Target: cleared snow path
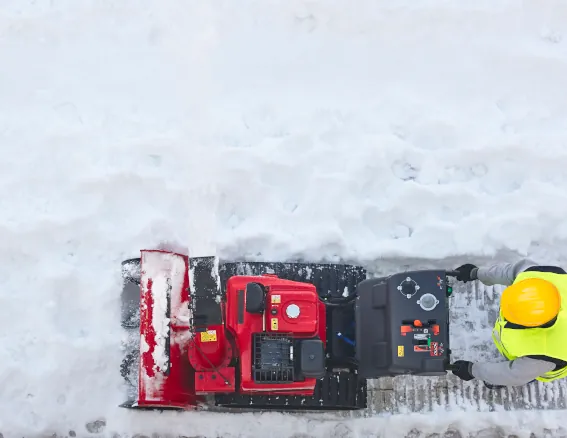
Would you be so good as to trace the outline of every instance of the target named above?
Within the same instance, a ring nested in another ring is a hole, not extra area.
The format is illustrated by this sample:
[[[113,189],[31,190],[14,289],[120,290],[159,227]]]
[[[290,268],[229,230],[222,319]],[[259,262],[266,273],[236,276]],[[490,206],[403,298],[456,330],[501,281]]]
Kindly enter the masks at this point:
[[[393,437],[443,435],[450,427],[464,436],[483,430],[483,436],[565,436],[566,411],[477,412],[474,406],[434,413],[349,419],[272,414],[242,415],[132,413],[116,407],[123,399],[120,375],[120,260],[137,255],[140,248],[171,244],[199,255],[216,247],[222,256],[256,259],[343,259],[386,272],[399,268],[510,260],[527,254],[546,263],[564,263],[567,258],[567,40],[567,3],[557,0],[450,2],[401,0],[394,3],[287,0],[189,3],[185,1],[4,0],[0,7],[0,424],[2,437],[146,435],[312,437]],[[476,335],[461,346],[480,345],[484,320],[468,329]],[[484,349],[466,349],[467,358],[482,357]]]

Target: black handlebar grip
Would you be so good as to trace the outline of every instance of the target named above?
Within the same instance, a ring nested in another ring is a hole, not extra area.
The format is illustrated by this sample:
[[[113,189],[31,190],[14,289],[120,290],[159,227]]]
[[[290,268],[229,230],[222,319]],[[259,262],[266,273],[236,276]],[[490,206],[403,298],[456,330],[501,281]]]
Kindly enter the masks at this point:
[[[457,277],[459,275],[459,271],[453,270],[447,270],[446,273],[447,276],[453,277]]]

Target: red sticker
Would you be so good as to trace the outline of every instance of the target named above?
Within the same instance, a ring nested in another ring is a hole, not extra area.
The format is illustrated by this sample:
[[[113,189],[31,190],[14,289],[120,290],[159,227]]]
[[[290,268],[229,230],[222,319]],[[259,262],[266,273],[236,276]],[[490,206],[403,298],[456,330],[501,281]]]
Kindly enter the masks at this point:
[[[430,355],[433,356],[438,356],[440,355],[440,351],[438,342],[432,342],[431,344]]]

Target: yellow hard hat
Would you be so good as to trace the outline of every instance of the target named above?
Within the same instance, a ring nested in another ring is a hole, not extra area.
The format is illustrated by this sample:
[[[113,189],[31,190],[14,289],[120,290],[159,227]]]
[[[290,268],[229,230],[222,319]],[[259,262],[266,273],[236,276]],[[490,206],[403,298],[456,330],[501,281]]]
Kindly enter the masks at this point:
[[[551,321],[558,315],[561,305],[561,297],[557,288],[552,283],[542,279],[534,278],[530,278],[521,281],[510,286],[504,290],[501,299],[501,308],[503,317],[508,321],[512,323],[527,327],[537,327],[545,324]]]

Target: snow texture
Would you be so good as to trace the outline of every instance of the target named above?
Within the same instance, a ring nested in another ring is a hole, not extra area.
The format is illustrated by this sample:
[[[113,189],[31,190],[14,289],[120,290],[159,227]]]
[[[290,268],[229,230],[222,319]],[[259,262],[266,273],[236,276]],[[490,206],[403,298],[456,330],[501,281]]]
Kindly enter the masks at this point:
[[[142,258],[141,286],[144,291],[149,291],[152,297],[151,324],[153,330],[155,345],[151,355],[154,363],[151,377],[147,374],[146,370],[142,370],[143,384],[146,391],[146,397],[148,401],[161,399],[161,386],[163,382],[163,374],[170,364],[166,350],[167,340],[170,335],[169,324],[178,320],[177,316],[188,317],[188,303],[182,301],[180,292],[183,286],[186,267],[184,259],[177,255],[154,252],[143,252]],[[143,334],[140,338],[140,353],[144,353],[150,350],[147,340]],[[171,315],[177,320],[173,322],[167,315],[169,303],[171,307]],[[143,313],[147,312],[144,306]],[[187,307],[187,311],[181,310]],[[141,302],[143,307],[145,302]]]
[[[152,328],[155,334],[155,340],[156,344],[152,355],[154,363],[154,373],[164,372],[167,368],[168,358],[165,351],[166,341],[170,334],[169,326],[170,320],[167,316],[167,309],[170,292],[172,285],[168,284],[171,278],[174,281],[175,277],[169,275],[169,272],[164,270],[166,263],[160,264],[161,259],[159,253],[145,253],[142,260],[142,286],[144,290],[150,291],[149,281],[152,280],[151,291],[153,305],[151,313],[152,317],[151,322]],[[181,269],[181,285],[183,281],[183,269]],[[177,259],[168,254],[165,258]]]
[[[338,260],[362,263],[377,273],[433,266],[453,267],[462,262],[486,263],[529,255],[542,263],[563,264],[567,256],[567,86],[567,4],[561,0],[447,2],[443,0],[381,2],[324,0],[216,1],[4,0],[0,8],[0,236],[2,241],[0,256],[0,437],[176,435],[215,437],[365,437],[566,436],[565,411],[479,412],[475,409],[352,418],[323,415],[176,413],[133,412],[116,407],[125,399],[120,367],[120,261],[137,255],[140,248],[179,246],[193,256],[216,254],[224,258]],[[457,310],[469,321],[458,351],[470,359],[490,357],[485,311],[470,305]]]

